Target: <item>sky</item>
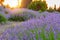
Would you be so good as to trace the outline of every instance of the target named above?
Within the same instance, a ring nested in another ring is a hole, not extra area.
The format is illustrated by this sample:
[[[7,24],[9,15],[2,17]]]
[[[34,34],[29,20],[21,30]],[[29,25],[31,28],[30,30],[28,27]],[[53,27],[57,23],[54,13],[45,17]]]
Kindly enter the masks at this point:
[[[60,0],[46,0],[46,1],[48,5],[48,7],[53,7],[53,9],[55,4],[57,8],[60,6]]]
[[[16,0],[5,0],[3,4],[5,5],[9,5],[10,7],[14,7],[18,6],[18,1]]]
[[[60,6],[60,0],[45,0],[48,5],[48,9],[50,7],[54,8],[54,5],[56,5],[57,8]],[[38,1],[40,1],[38,0]],[[34,1],[34,0],[33,0]],[[36,0],[35,1],[36,1]],[[43,1],[43,0],[42,1]]]
[[[48,9],[50,7],[54,8],[54,5],[56,5],[57,8],[60,6],[60,0],[46,0],[47,5],[48,4]],[[6,5],[9,4],[9,6],[14,7],[18,6],[18,1],[17,0],[5,0],[4,5]],[[19,3],[21,3],[21,0],[19,0]],[[19,4],[20,5],[20,4]]]

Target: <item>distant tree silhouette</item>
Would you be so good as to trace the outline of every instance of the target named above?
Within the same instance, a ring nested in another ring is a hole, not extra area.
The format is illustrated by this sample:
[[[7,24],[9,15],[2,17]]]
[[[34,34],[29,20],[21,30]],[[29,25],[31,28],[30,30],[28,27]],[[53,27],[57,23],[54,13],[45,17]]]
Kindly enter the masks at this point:
[[[54,9],[56,12],[56,5],[54,5]]]
[[[54,12],[54,9],[52,7],[48,7],[50,8],[46,11],[50,12]]]
[[[60,12],[60,7],[56,10],[59,12]]]
[[[21,8],[27,8],[27,6],[33,1],[31,0],[22,0],[21,4]]]

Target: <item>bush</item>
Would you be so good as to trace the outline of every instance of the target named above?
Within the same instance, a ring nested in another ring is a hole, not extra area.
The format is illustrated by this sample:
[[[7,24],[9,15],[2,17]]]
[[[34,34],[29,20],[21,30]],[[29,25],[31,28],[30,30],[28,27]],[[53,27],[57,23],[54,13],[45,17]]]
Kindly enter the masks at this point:
[[[36,10],[37,11],[42,10],[40,11],[45,11],[47,9],[47,5],[45,1],[41,2],[43,1],[33,1],[35,2],[31,2],[28,6],[28,9]]]
[[[7,19],[1,14],[0,15],[0,23],[6,23]]]
[[[25,17],[19,16],[12,16],[7,20],[12,21],[25,21],[24,18]]]
[[[27,12],[21,12],[13,14],[12,13],[11,18],[10,16],[8,20],[11,21],[26,21],[30,19],[35,17],[36,16],[31,13]]]
[[[53,10],[51,7],[46,11],[50,12],[54,12],[54,8]]]

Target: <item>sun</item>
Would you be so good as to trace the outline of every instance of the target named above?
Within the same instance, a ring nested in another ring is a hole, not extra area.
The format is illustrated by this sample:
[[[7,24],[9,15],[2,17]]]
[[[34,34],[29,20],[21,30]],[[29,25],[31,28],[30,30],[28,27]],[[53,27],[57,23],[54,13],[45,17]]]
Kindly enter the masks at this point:
[[[16,0],[4,0],[3,4],[6,6],[8,5],[10,8],[14,8],[18,7],[18,2],[20,1]]]

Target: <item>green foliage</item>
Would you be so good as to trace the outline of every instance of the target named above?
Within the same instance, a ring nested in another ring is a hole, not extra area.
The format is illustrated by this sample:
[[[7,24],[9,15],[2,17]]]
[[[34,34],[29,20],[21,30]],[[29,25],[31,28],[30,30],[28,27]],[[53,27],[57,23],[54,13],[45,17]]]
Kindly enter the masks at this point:
[[[33,10],[40,11],[38,10],[45,11],[47,9],[47,5],[45,1],[41,2],[43,1],[33,1],[35,2],[31,2],[28,6],[28,8]]]
[[[24,17],[20,16],[12,16],[7,20],[12,21],[25,21]]]
[[[60,40],[60,31],[57,35],[57,40]]]
[[[26,21],[33,18],[36,18],[36,14],[35,16],[32,12],[23,11],[21,12],[17,12],[11,15],[8,20],[11,21]]]
[[[54,12],[54,8],[53,10],[51,7],[46,11],[50,12]]]
[[[39,10],[38,12],[40,13],[44,11]]]
[[[0,15],[0,23],[6,23],[7,19],[1,14]]]
[[[55,40],[54,37],[54,32],[52,27],[50,27],[50,30],[48,34],[48,40]]]

